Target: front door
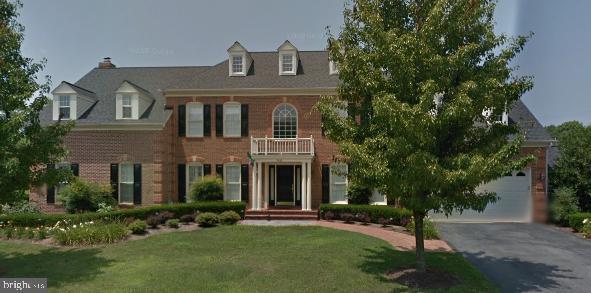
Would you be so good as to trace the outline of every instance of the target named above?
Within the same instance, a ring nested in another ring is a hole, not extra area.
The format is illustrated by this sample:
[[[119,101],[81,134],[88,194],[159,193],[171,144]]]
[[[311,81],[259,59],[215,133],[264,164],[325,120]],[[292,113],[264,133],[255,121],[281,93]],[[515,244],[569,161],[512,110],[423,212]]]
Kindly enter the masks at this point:
[[[294,205],[294,165],[278,165],[276,171],[277,169],[276,184],[277,182],[276,205]]]

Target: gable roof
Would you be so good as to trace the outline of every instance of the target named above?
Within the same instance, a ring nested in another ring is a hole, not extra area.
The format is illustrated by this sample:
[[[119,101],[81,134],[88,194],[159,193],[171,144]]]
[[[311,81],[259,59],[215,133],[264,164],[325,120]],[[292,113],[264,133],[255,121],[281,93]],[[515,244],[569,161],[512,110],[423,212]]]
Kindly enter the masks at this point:
[[[536,141],[545,142],[554,141],[550,135],[537,119],[522,101],[518,99],[518,101],[514,103],[508,114],[510,120],[518,124],[522,132],[525,136],[527,141]]]
[[[93,100],[96,101],[97,99],[95,92],[91,91],[66,81],[62,81],[58,87],[56,87],[56,90],[59,86],[64,85],[66,85],[79,95],[84,96]],[[53,93],[55,90],[55,89],[51,92]]]

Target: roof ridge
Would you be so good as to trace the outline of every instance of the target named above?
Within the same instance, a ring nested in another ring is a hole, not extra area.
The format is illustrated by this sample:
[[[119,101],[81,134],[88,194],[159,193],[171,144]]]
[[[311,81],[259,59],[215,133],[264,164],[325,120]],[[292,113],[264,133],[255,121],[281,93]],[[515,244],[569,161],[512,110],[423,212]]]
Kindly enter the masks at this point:
[[[107,70],[120,69],[137,69],[154,68],[160,68],[158,69],[166,68],[195,68],[212,67],[212,65],[190,65],[184,66],[180,65],[176,66],[177,65],[174,65],[170,66],[127,66],[112,68],[100,68],[96,67],[92,69],[99,69],[103,70],[103,69]]]

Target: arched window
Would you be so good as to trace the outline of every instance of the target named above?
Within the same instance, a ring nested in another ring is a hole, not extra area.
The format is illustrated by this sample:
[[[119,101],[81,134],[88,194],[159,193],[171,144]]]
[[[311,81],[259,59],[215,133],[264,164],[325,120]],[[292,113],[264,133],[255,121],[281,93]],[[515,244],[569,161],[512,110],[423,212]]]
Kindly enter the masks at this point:
[[[276,138],[297,138],[297,111],[292,105],[288,104],[281,104],[277,106],[273,112],[273,136]]]

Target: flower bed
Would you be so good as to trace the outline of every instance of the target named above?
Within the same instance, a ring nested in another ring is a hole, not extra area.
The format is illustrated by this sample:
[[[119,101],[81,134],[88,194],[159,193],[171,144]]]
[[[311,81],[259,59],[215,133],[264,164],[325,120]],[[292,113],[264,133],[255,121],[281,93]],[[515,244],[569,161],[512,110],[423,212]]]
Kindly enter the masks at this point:
[[[337,219],[341,219],[347,221],[353,221],[358,220],[362,222],[369,222],[382,224],[386,223],[403,226],[409,220],[413,213],[405,209],[388,206],[374,205],[350,205],[328,204],[322,204],[319,209],[320,215],[321,218],[326,220]]]
[[[66,220],[58,222],[55,226],[51,228],[51,234],[54,240],[57,244],[70,246],[77,245],[90,245],[114,243],[123,239],[128,236],[128,229],[124,224],[117,222],[96,222],[92,221],[74,224]]]

